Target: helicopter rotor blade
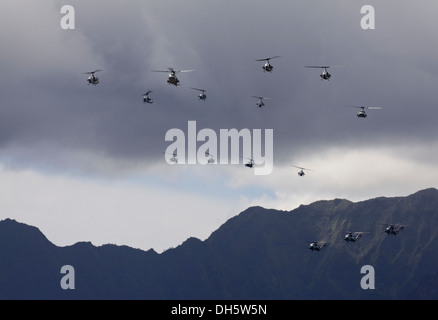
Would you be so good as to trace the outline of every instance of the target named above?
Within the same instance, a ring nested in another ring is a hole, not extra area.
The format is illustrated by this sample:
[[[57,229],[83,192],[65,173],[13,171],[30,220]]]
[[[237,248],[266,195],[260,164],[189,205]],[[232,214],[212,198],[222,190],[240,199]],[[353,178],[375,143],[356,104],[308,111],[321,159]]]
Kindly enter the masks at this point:
[[[383,109],[382,107],[376,106],[350,106],[352,107],[362,109],[377,110]]]
[[[329,66],[304,66],[307,68],[321,68],[326,69],[331,67]]]
[[[271,57],[262,59],[258,59],[254,61],[269,61],[269,60],[281,57],[282,56],[275,56]]]
[[[314,171],[311,169],[305,168],[293,165],[289,165],[299,169],[304,170]]]
[[[273,99],[268,97],[253,96],[252,97],[262,100],[268,100]]]
[[[92,74],[102,71],[104,71],[99,69],[91,72],[87,72],[84,74]]]
[[[344,66],[304,66],[307,68],[320,68],[324,69],[333,68],[341,68]]]

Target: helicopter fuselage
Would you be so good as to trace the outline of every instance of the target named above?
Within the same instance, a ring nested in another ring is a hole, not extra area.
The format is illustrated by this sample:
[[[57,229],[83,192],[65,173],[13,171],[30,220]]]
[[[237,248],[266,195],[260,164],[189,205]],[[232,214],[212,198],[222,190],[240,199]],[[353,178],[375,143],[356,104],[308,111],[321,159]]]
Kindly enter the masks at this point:
[[[365,108],[363,107],[361,107],[359,112],[357,113],[357,117],[360,118],[366,118],[367,116],[366,111],[365,113]]]
[[[267,61],[263,67],[262,67],[265,72],[272,72],[273,70],[273,66],[268,62]]]
[[[331,74],[326,71],[328,70],[324,70],[324,71],[320,76],[322,81],[323,80],[329,80],[331,78]]]
[[[171,84],[177,86],[179,85],[179,80],[175,75],[171,73],[172,74],[169,74],[167,82],[169,83],[167,84]]]
[[[89,77],[87,81],[88,81],[88,85],[89,84],[97,85],[99,82],[99,78],[98,78],[93,75],[89,76]]]

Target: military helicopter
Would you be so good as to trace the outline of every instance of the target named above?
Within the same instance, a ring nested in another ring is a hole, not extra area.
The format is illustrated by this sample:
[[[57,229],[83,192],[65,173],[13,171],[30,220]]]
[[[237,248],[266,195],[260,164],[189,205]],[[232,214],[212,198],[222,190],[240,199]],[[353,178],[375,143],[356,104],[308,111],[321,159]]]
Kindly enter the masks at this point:
[[[84,74],[88,74],[90,75],[87,80],[89,86],[91,84],[95,85],[99,84],[99,78],[97,78],[94,74],[103,70],[96,70],[91,72],[87,72]]]
[[[384,232],[388,234],[389,235],[397,235],[400,231],[404,230],[404,226],[405,227],[408,225],[398,224],[383,224],[386,225],[386,228]]]
[[[212,164],[215,163],[215,159],[214,156],[207,151],[206,150],[205,155],[206,157],[210,157],[209,158],[207,161],[208,164]]]
[[[145,103],[146,103],[152,104],[153,102],[153,98],[152,100],[149,96],[149,92],[150,93],[154,91],[148,91],[144,94],[143,101]]]
[[[361,109],[358,111],[357,116],[359,118],[366,118],[367,116],[365,109],[372,110],[376,110],[383,109],[380,107],[373,107],[355,106],[351,106],[357,108]]]
[[[200,98],[198,99],[205,101],[207,97],[205,93],[207,91],[203,89],[194,88],[192,87],[191,89],[199,91],[201,91],[201,92],[198,97]]]
[[[253,168],[254,166],[254,160],[252,159],[250,159],[248,163],[245,164],[246,167]]]
[[[304,176],[305,174],[304,170],[308,170],[312,171],[312,169],[308,169],[300,167],[294,165],[290,165],[296,168],[301,169],[298,173],[299,176]]]
[[[168,71],[154,70],[151,72],[170,72],[168,76],[168,80],[167,81],[169,85],[171,84],[175,86],[178,86],[180,81],[179,80],[176,75],[176,73],[185,72],[190,72],[195,70],[175,70],[171,67],[168,67]]]
[[[254,166],[254,162],[253,158],[249,158],[241,156],[241,158],[246,159],[249,161],[244,165],[249,168],[253,168]]]
[[[263,101],[264,100],[270,99],[272,98],[263,97],[255,96],[251,96],[258,99],[259,99],[256,104],[259,108],[263,108],[264,104],[265,105]]]
[[[348,242],[355,242],[364,234],[369,232],[346,232],[348,233],[344,236],[344,240]]]
[[[165,154],[170,156],[170,155],[172,156],[169,160],[174,163],[177,164],[178,162],[177,153],[175,150],[172,154],[166,153],[168,152],[162,152]],[[167,155],[166,157],[166,161],[168,159]]]
[[[317,241],[313,241],[309,243],[309,248],[312,252],[315,251],[321,251],[327,244],[326,242],[320,243]]]
[[[256,61],[266,61],[263,67],[261,68],[265,71],[263,72],[272,72],[274,67],[270,64],[270,60],[275,58],[279,58],[281,56],[273,56],[273,57],[261,59],[257,59]]]
[[[329,66],[304,66],[307,68],[320,68],[324,69],[322,73],[323,74],[320,74],[321,81],[324,80],[330,80],[331,76],[327,69],[331,67]]]

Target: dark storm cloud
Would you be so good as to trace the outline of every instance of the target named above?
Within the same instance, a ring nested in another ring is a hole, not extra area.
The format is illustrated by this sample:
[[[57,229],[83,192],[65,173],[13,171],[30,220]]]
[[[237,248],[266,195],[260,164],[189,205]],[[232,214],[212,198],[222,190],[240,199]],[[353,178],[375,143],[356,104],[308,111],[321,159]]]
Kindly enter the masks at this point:
[[[199,129],[274,128],[276,162],[287,163],[297,154],[316,152],[331,146],[400,145],[407,139],[421,144],[435,141],[436,129],[434,101],[437,44],[430,38],[437,26],[431,7],[437,7],[433,2],[391,1],[373,4],[376,10],[376,30],[361,30],[360,1],[293,1],[204,1],[123,1],[110,3],[103,1],[72,1],[76,11],[76,30],[62,30],[59,25],[61,5],[56,2],[37,4],[28,3],[29,12],[22,14],[12,0],[1,5],[24,20],[29,16],[36,27],[25,23],[10,28],[13,17],[1,21],[4,52],[1,59],[2,71],[1,87],[0,148],[17,155],[16,163],[35,164],[50,163],[54,166],[74,166],[69,160],[77,153],[89,153],[133,164],[162,161],[162,153],[168,145],[164,140],[165,132],[172,128],[187,130],[187,121],[196,120]],[[167,73],[151,73],[168,68],[196,70],[190,73],[178,74],[182,85],[177,88],[167,85]],[[319,80],[319,69],[305,69],[304,65],[337,65],[343,67],[328,69],[334,76],[329,82]],[[358,119],[353,105],[379,105],[383,110],[369,111],[368,120]],[[100,86],[87,86],[84,72],[102,68]],[[263,73],[259,59],[276,55],[282,56],[270,62],[275,66],[273,74]],[[264,109],[257,109],[253,95],[272,97]],[[153,89],[154,105],[142,105],[142,93]],[[197,93],[189,87],[206,88],[208,97],[206,102],[197,101]]]

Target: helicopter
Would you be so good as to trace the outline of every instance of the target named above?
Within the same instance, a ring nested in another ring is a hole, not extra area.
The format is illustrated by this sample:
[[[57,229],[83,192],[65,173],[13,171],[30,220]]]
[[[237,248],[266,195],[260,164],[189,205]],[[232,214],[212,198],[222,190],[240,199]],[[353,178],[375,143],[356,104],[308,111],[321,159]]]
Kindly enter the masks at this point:
[[[167,81],[169,85],[171,84],[175,86],[178,86],[180,81],[179,80],[176,75],[176,73],[183,72],[190,72],[195,70],[174,70],[174,68],[170,67],[168,67],[168,71],[154,70],[152,71],[155,72],[170,72],[168,76],[168,80]]]
[[[212,164],[215,163],[215,159],[214,156],[207,151],[206,150],[205,155],[206,157],[210,157],[209,158],[207,161],[208,164]]]
[[[368,232],[346,232],[348,233],[344,236],[344,240],[348,242],[355,242],[364,234]]]
[[[367,116],[365,109],[374,110],[378,110],[383,108],[379,107],[372,107],[356,106],[351,106],[357,108],[361,109],[358,111],[357,116],[359,118],[366,118]]]
[[[254,160],[252,159],[250,159],[248,163],[245,164],[246,167],[253,168],[254,166]]]
[[[248,160],[248,162],[244,165],[249,168],[253,168],[254,166],[254,162],[253,158],[249,158],[241,156],[243,158]]]
[[[272,72],[274,67],[270,64],[270,60],[275,58],[279,58],[281,56],[275,56],[268,58],[254,60],[257,61],[266,61],[263,67],[261,68],[265,71],[263,72]]]
[[[163,153],[168,155],[172,155],[172,156],[169,160],[175,164],[179,163],[178,162],[177,153],[175,150],[172,154],[166,153],[168,152],[163,152]],[[166,156],[166,162],[167,160],[168,156],[167,158]]]
[[[299,176],[304,176],[305,174],[304,170],[308,170],[312,171],[312,169],[308,169],[300,167],[294,165],[290,165],[299,169],[301,169],[298,173]]]
[[[145,103],[146,103],[152,104],[153,102],[153,98],[152,100],[149,96],[149,92],[150,93],[154,91],[148,91],[144,94],[143,101]]]
[[[91,72],[87,72],[84,74],[88,74],[90,75],[87,80],[87,81],[89,85],[91,84],[95,85],[99,84],[99,78],[97,78],[94,74],[103,70],[96,70]]]
[[[321,251],[327,244],[326,242],[320,243],[317,241],[313,241],[309,243],[309,248],[312,252],[315,251]]]
[[[199,91],[201,91],[201,92],[198,97],[200,98],[198,99],[205,101],[207,97],[205,93],[207,91],[203,89],[194,88],[192,87],[191,89]]]
[[[405,227],[408,225],[398,224],[385,224],[386,226],[386,228],[384,232],[388,234],[389,235],[397,235],[400,231],[404,230],[404,226]]]
[[[272,98],[263,97],[255,96],[251,96],[258,99],[259,99],[256,104],[259,108],[261,108],[265,105],[263,101],[263,100],[267,99],[271,99]]]
[[[323,74],[320,74],[321,81],[324,80],[330,80],[331,76],[327,69],[331,67],[329,66],[304,66],[307,68],[319,68],[324,69],[322,73]]]

